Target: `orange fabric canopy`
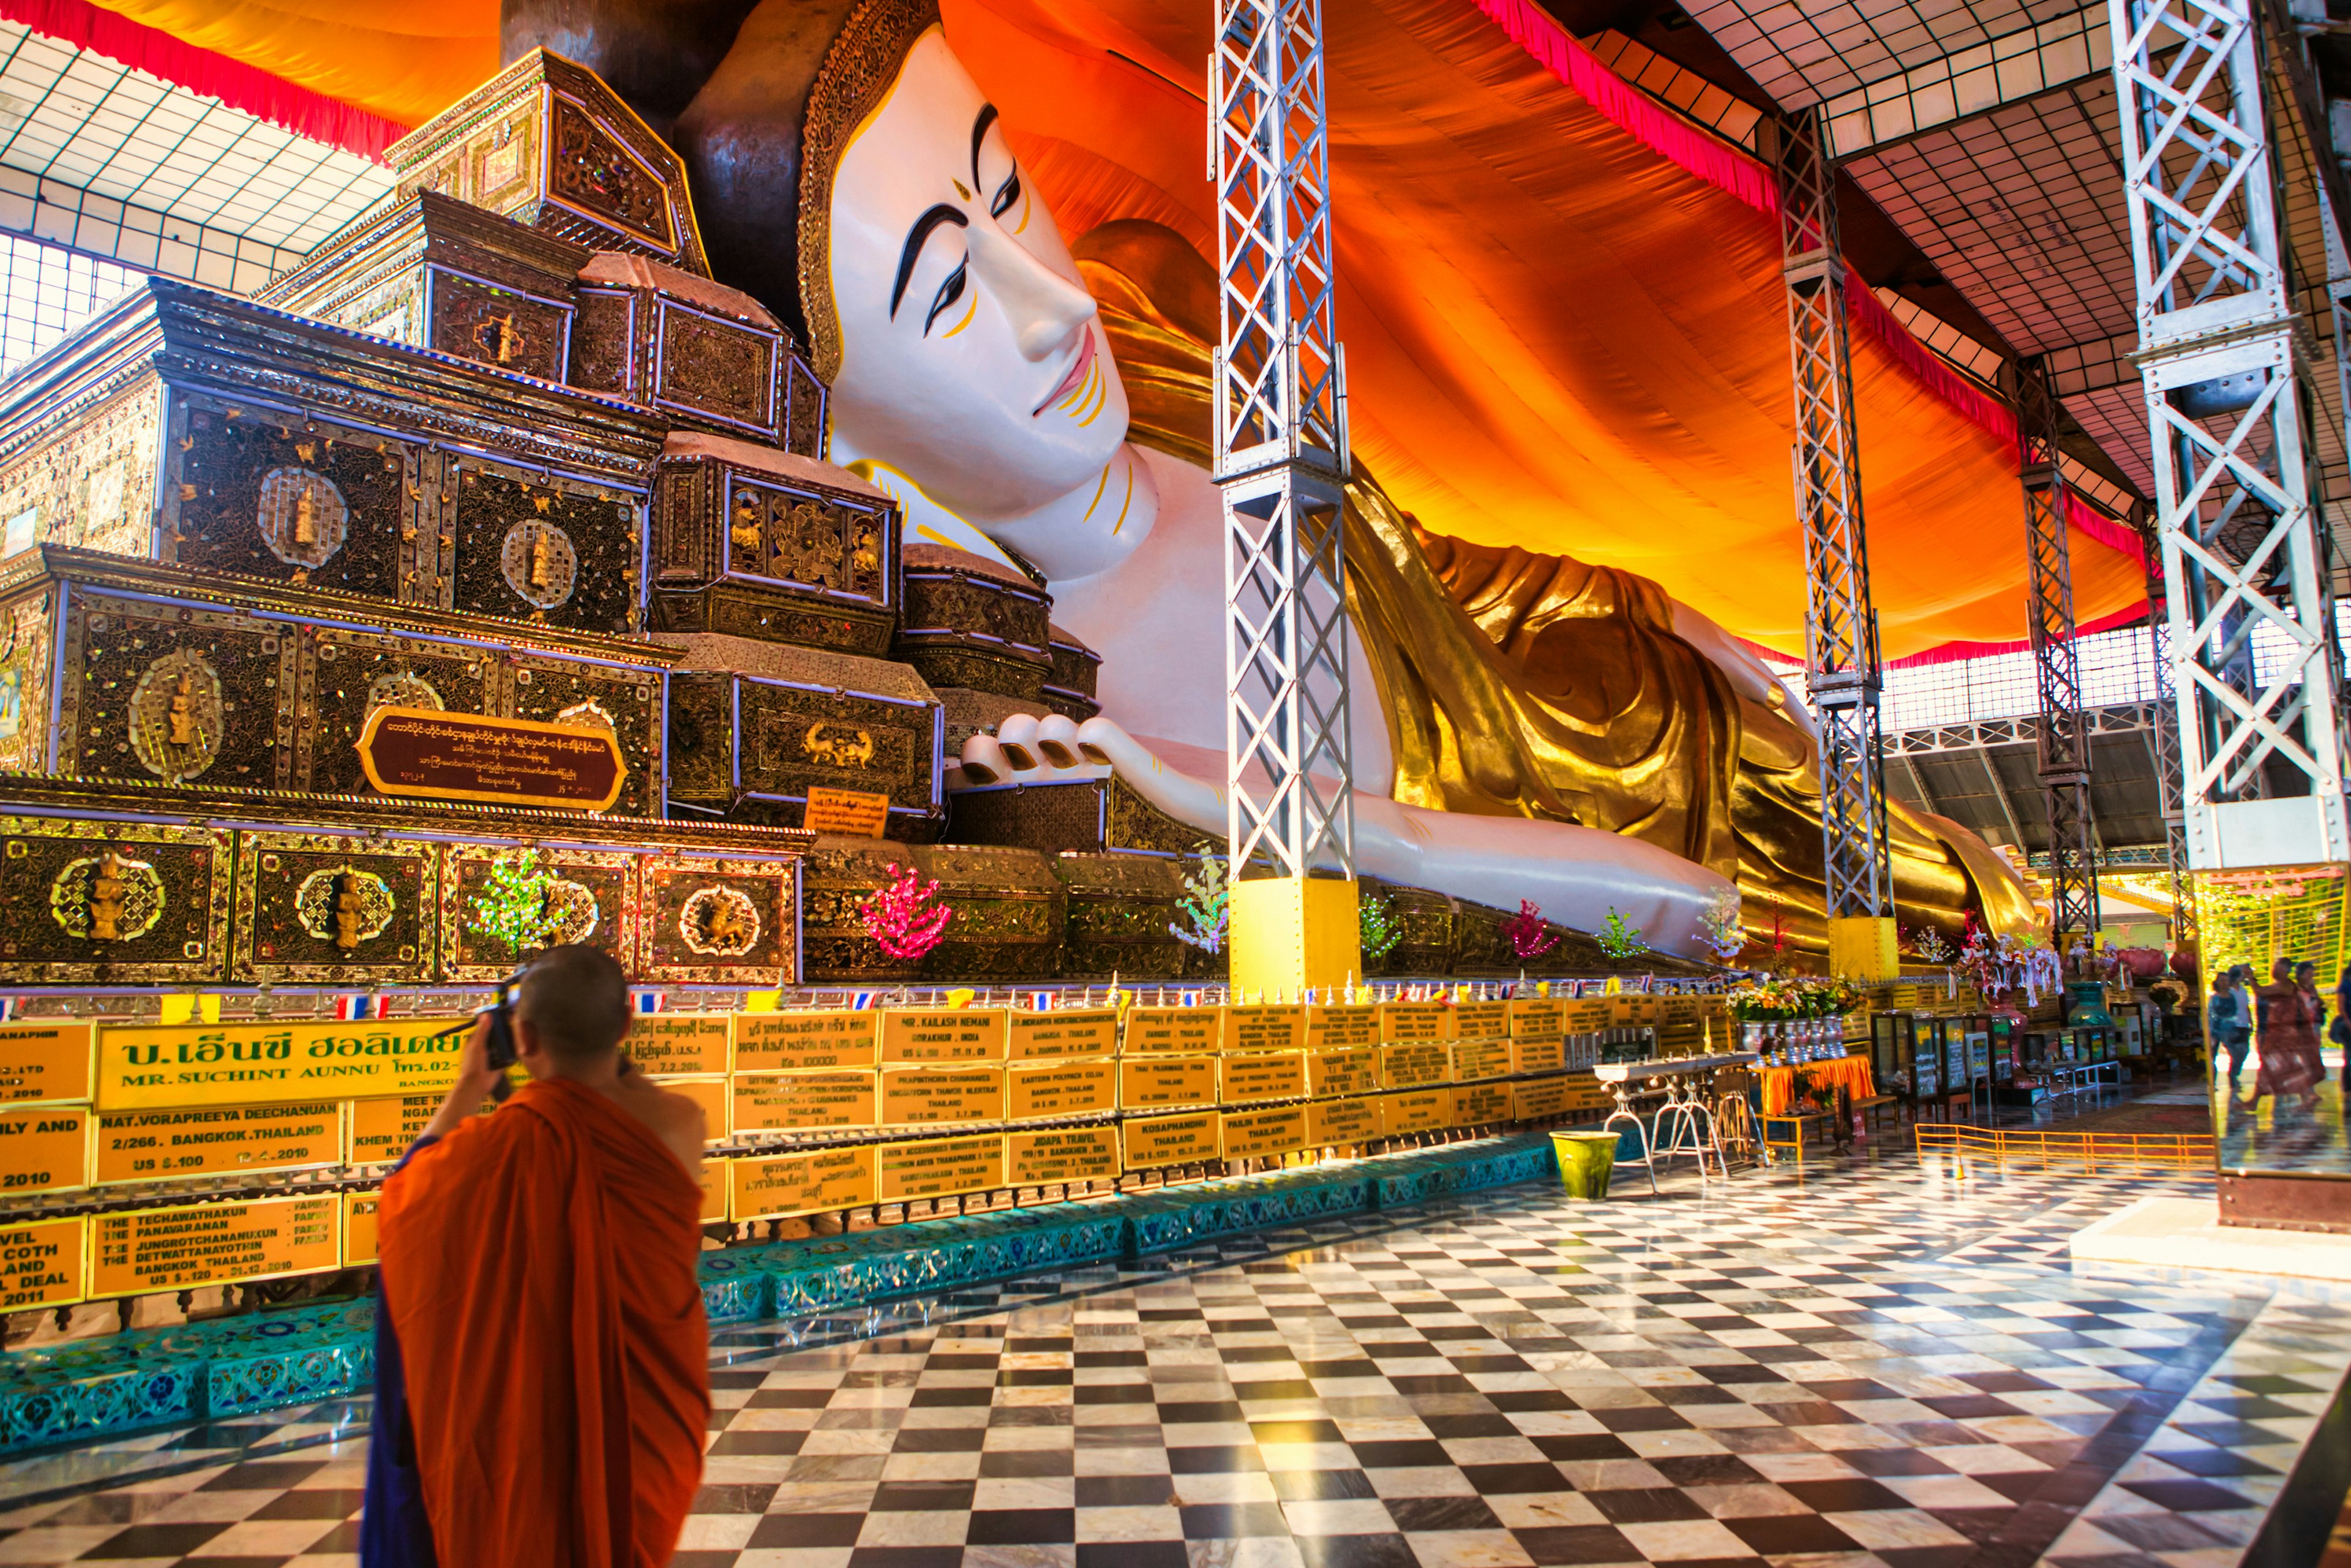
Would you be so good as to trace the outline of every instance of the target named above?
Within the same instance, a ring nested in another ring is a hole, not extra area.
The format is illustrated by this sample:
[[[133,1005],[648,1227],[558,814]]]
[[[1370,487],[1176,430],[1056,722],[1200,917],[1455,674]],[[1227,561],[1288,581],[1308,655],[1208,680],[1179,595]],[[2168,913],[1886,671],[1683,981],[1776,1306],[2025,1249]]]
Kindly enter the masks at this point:
[[[1633,569],[1752,642],[1801,653],[1804,604],[1802,549],[1792,497],[1790,369],[1776,220],[1650,149],[1574,89],[1474,0],[1352,0],[1324,7],[1337,266],[1355,451],[1429,530]],[[993,99],[1069,235],[1118,216],[1156,219],[1216,254],[1202,120],[1211,16],[1207,0],[943,0],[948,37]],[[1854,359],[1873,589],[1888,659],[1952,642],[2000,643],[2025,634],[2022,506],[2011,444],[1970,417],[1875,333],[1854,334]],[[495,68],[496,0],[422,0],[354,22],[331,0],[103,0],[111,8],[381,113],[414,120],[463,93]],[[2142,599],[2138,558],[2074,530],[2076,613],[2086,624]]]

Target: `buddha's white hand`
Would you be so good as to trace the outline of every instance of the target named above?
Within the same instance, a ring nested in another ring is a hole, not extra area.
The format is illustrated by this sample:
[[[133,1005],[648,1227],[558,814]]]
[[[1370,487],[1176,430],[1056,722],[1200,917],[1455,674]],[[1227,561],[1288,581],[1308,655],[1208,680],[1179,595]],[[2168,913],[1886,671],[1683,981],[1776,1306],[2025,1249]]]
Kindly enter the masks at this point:
[[[1386,882],[1437,890],[1506,910],[1532,899],[1549,918],[1583,930],[1597,930],[1614,911],[1662,952],[1698,955],[1699,917],[1728,882],[1712,871],[1642,841],[1574,824],[1430,810],[1360,790],[1353,793],[1358,869]],[[995,736],[975,735],[962,747],[959,779],[950,774],[949,790],[1001,784],[1066,782],[1113,774],[1159,811],[1220,841],[1228,830],[1226,789],[1176,767],[1106,716],[1077,724],[1060,715],[1040,718],[1024,715],[1005,720]]]

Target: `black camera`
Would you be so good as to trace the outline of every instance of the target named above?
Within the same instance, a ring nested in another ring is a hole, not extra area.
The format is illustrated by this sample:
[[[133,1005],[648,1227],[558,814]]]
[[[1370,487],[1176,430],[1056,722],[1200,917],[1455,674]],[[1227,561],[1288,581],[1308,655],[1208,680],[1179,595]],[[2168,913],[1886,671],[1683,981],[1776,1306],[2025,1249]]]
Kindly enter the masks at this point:
[[[513,1024],[514,1009],[521,978],[519,973],[498,986],[498,1002],[476,1014],[475,1018],[442,1032],[434,1038],[443,1039],[465,1036],[473,1027],[475,1020],[486,1016],[490,1019],[486,1047],[486,1062],[497,1074],[490,1086],[490,1097],[495,1102],[503,1103],[515,1090],[508,1071],[517,1060],[518,1052]]]

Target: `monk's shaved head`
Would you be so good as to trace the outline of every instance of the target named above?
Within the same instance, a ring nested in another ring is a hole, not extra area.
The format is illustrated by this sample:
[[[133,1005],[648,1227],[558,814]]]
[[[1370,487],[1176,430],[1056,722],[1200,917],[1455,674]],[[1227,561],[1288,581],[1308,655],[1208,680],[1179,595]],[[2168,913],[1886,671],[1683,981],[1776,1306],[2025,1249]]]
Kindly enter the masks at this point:
[[[584,1064],[616,1049],[629,1029],[632,1017],[627,976],[613,958],[599,949],[580,945],[564,945],[549,949],[530,963],[521,977],[515,1009],[519,1020],[528,1023],[543,1049],[566,1064]]]

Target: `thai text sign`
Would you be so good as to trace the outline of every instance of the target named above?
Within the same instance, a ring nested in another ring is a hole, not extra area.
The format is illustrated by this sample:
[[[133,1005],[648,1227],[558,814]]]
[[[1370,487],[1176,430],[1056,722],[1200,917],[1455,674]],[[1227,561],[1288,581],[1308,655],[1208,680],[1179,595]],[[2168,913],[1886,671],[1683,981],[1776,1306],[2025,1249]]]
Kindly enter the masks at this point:
[[[357,746],[369,783],[387,796],[602,811],[619,799],[627,772],[617,738],[610,730],[387,705],[371,713]]]
[[[249,1023],[109,1028],[101,1030],[96,1102],[104,1110],[306,1103],[319,1100],[388,1096],[444,1091],[454,1077],[466,1021],[461,1019],[322,1023]]]
[[[733,1071],[777,1071],[870,1068],[876,1065],[879,1014],[872,1011],[800,1011],[735,1016],[733,1022]]]
[[[91,1292],[101,1298],[256,1280],[340,1267],[341,1196],[330,1195],[225,1204],[208,1204],[99,1216],[92,1220]]]

